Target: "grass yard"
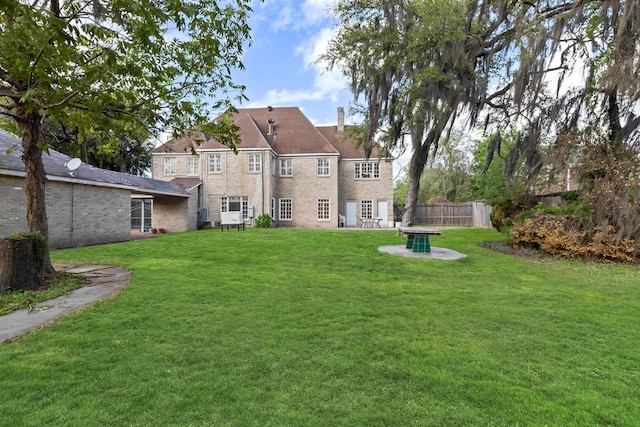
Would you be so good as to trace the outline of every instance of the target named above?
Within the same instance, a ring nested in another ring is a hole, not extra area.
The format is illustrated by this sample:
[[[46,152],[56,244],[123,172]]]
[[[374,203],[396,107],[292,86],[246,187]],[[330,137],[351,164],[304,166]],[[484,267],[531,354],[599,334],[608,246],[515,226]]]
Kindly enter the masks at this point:
[[[548,260],[542,262],[511,257],[477,246],[479,241],[500,238],[494,231],[475,229],[450,229],[431,239],[432,245],[451,248],[469,255],[465,260],[445,261],[400,258],[376,251],[378,246],[405,243],[391,231],[332,231],[269,229],[249,229],[244,232],[211,230],[160,236],[148,240],[53,252],[55,262],[116,264],[133,270],[133,281],[114,298],[96,304],[42,329],[0,345],[0,425],[17,426],[457,426],[640,426],[640,282],[637,267]]]

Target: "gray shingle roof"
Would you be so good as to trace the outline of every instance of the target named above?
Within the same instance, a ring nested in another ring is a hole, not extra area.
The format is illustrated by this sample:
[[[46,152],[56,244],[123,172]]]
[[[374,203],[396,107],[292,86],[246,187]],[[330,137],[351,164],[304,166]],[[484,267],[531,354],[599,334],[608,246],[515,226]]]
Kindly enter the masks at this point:
[[[135,193],[144,193],[188,197],[188,193],[178,186],[167,182],[144,177],[106,170],[83,163],[71,175],[66,165],[72,158],[54,150],[49,150],[49,154],[43,153],[43,161],[46,174],[48,179],[53,180],[130,189]],[[20,140],[7,132],[0,130],[0,175],[11,175],[24,176],[25,169],[22,157],[22,146]]]

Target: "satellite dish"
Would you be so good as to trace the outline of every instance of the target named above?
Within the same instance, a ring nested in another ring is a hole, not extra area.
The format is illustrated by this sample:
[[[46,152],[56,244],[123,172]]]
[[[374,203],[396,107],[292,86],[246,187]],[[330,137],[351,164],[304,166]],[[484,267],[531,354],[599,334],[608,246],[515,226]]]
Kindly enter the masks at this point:
[[[82,162],[79,158],[72,158],[69,162],[65,164],[65,165],[69,171],[70,176],[74,176],[74,172],[79,168]]]

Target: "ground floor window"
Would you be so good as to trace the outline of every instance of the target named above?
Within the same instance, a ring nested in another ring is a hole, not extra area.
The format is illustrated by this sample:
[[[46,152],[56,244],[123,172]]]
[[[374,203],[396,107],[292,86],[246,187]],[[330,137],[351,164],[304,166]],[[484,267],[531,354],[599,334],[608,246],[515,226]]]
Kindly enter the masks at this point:
[[[361,203],[361,217],[365,219],[372,219],[373,217],[373,200],[362,200]]]
[[[221,197],[221,212],[237,212],[242,211],[244,219],[248,218],[248,198],[240,196],[230,196],[226,197]]]
[[[270,214],[271,218],[275,219],[276,217],[276,200],[275,198],[271,198],[271,205]]]
[[[330,218],[330,200],[327,198],[321,198],[317,199],[317,219],[320,220],[329,220]]]
[[[280,214],[279,219],[282,220],[292,220],[292,199],[290,198],[283,198],[279,200],[280,208]]]

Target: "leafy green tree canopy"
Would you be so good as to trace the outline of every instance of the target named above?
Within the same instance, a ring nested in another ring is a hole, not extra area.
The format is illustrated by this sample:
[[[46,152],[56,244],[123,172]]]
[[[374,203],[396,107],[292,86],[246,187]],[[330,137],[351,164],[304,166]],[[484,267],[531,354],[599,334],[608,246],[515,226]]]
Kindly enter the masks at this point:
[[[242,67],[243,46],[249,38],[248,15],[251,11],[250,0],[149,1],[143,0],[1,0],[0,6],[0,114],[15,122],[22,140],[26,170],[27,220],[30,231],[38,231],[48,237],[44,191],[45,178],[41,156],[47,145],[42,124],[52,124],[77,135],[79,140],[96,129],[109,130],[103,133],[116,139],[134,123],[139,123],[150,129],[175,129],[179,132],[194,125],[232,147],[236,141],[236,129],[229,119],[209,124],[209,114],[213,111],[227,110],[235,99],[243,98],[243,88],[232,83],[231,71]]]

